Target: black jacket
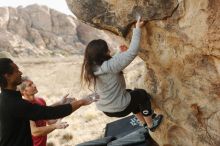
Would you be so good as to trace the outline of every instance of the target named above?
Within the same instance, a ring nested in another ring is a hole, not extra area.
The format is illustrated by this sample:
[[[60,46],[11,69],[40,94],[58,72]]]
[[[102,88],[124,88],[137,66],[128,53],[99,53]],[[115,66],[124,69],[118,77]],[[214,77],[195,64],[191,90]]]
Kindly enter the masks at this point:
[[[7,90],[3,89],[0,95],[0,146],[31,146],[33,145],[32,140],[30,127],[29,120],[34,120],[46,119],[44,120],[51,119],[55,119],[63,117],[68,115],[72,113],[72,108],[70,104],[63,105],[52,107],[46,106],[42,106],[35,104],[33,104],[27,101],[22,99],[20,92],[11,90]]]

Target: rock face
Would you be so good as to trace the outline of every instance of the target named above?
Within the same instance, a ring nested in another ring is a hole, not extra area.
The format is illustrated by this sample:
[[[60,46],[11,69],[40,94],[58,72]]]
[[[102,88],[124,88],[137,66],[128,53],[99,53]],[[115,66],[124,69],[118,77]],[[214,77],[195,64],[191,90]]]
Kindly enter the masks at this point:
[[[163,123],[155,133],[152,133],[152,137],[157,141],[160,146],[220,146],[220,51],[220,0],[138,0],[140,1],[129,0],[66,0],[69,7],[77,18],[95,27],[112,32],[128,40],[130,40],[132,24],[134,23],[136,14],[140,14],[144,20],[150,20],[143,29],[140,56],[146,63],[146,71],[145,88],[153,96],[154,106],[166,116]]]
[[[71,9],[76,16],[80,16],[80,19],[85,22],[87,22],[97,27],[104,28],[117,34],[124,36],[126,36],[131,26],[137,18],[138,16],[142,16],[143,19],[147,20],[158,19],[162,19],[172,15],[173,11],[175,10],[178,5],[177,1],[157,0],[152,0],[148,1],[142,0],[138,1],[130,0],[89,0],[77,1],[67,0]]]
[[[80,22],[72,16],[66,15],[45,6],[35,5],[29,5],[31,6],[14,8],[8,7],[0,7],[0,51],[6,51],[16,57],[29,56],[65,56],[75,54],[81,54],[86,44],[90,41],[95,38],[100,38],[108,39],[112,42],[110,37],[101,31],[88,26]],[[81,37],[83,34],[87,34],[86,37]]]

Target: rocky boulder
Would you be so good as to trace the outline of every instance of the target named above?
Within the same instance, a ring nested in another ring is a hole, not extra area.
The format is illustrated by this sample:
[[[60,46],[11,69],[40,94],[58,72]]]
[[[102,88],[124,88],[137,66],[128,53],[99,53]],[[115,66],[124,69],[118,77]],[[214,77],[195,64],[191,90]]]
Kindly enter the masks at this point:
[[[160,146],[220,146],[220,61],[220,1],[216,0],[141,0],[138,1],[130,0],[66,0],[69,7],[77,18],[86,23],[94,27],[108,31],[120,36],[129,42],[131,35],[131,30],[135,21],[137,16],[141,15],[143,19],[149,21],[142,30],[141,50],[139,56],[146,62],[146,77],[144,82],[145,88],[153,97],[154,107],[165,115],[164,122],[156,132],[151,134],[153,138],[157,141]]]
[[[111,45],[115,46],[118,44],[111,37],[102,31],[91,27],[80,22],[72,16],[64,14],[55,10],[51,9],[46,6],[34,5],[29,5],[31,6],[14,8],[10,7],[0,7],[0,51],[6,51],[16,57],[33,56],[66,56],[76,54],[82,54],[86,44],[93,39],[98,38],[102,38],[110,40]]]

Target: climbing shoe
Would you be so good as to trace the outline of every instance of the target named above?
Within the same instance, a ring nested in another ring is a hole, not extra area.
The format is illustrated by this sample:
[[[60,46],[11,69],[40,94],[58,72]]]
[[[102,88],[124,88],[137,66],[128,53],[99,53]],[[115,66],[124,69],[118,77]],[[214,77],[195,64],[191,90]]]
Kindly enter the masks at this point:
[[[151,115],[152,119],[154,119],[157,115],[158,114],[154,113]]]
[[[152,110],[152,115],[151,116],[153,120],[157,115],[152,108],[151,112]]]
[[[163,117],[163,115],[158,115],[154,118],[153,119],[153,124],[151,128],[148,129],[152,132],[154,132],[155,131],[158,126],[159,126],[162,121]]]

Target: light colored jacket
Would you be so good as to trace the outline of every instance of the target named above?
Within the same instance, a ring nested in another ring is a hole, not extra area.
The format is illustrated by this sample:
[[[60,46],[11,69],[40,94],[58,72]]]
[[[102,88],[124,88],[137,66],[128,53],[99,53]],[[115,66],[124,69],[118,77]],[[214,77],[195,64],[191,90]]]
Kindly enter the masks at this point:
[[[122,111],[129,105],[131,98],[130,94],[126,91],[126,85],[124,77],[124,75],[120,72],[125,68],[134,60],[138,53],[141,34],[141,29],[139,28],[134,28],[133,30],[133,34],[129,48],[127,51],[114,55],[110,60],[104,61],[102,65],[94,67],[94,74],[97,76],[95,88],[96,92],[99,94],[100,98],[96,103],[97,108],[102,111],[111,113],[118,112]]]

